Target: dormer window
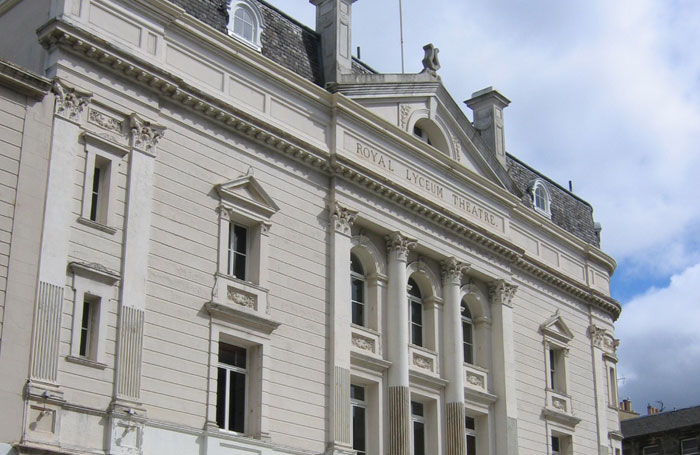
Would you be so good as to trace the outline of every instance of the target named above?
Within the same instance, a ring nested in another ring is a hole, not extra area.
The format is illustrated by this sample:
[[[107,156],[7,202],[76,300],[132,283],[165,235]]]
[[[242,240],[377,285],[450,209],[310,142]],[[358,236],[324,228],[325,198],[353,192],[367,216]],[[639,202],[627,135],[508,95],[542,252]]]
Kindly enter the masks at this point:
[[[229,13],[228,31],[230,35],[249,45],[259,51],[261,50],[261,43],[260,39],[262,31],[264,25],[262,16],[256,4],[249,0],[240,0],[231,2]]]
[[[542,180],[538,179],[531,183],[530,189],[534,210],[549,218],[551,217],[551,198],[548,190],[545,184]]]

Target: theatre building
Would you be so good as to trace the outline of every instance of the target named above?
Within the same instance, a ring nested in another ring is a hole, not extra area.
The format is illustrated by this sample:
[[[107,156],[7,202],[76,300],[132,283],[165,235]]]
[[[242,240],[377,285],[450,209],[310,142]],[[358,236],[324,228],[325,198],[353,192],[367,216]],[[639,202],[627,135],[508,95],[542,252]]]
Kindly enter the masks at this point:
[[[0,13],[0,454],[401,455],[620,455],[621,441],[617,411],[615,322],[622,308],[608,293],[615,261],[600,250],[600,232],[590,205],[506,151],[504,111],[510,100],[491,87],[453,99],[441,82],[436,48],[426,44],[422,73],[382,75],[351,55],[352,0],[311,0],[318,14],[314,31],[261,0],[1,0]]]

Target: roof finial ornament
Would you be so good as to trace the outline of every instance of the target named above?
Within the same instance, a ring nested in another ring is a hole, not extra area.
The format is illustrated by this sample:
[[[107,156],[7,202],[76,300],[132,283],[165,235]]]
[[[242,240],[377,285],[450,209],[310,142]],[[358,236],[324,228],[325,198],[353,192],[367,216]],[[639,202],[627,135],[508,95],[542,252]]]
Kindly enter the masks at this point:
[[[439,49],[435,47],[432,43],[429,43],[424,46],[425,55],[422,61],[424,68],[421,72],[427,72],[434,76],[437,75],[437,71],[440,69],[440,65],[438,57]]]

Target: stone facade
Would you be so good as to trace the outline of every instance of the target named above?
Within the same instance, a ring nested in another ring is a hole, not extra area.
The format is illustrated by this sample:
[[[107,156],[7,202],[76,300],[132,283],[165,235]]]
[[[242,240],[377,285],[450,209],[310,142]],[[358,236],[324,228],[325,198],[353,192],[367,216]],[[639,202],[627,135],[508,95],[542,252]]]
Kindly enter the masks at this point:
[[[305,28],[261,1],[70,0],[62,1],[7,0],[0,2],[0,29],[6,39],[0,40],[0,179],[0,372],[0,455],[59,453],[158,454],[162,453],[351,454],[484,454],[499,455],[555,453],[589,455],[613,454],[621,447],[616,402],[614,323],[622,308],[608,293],[615,261],[600,250],[590,206],[506,153],[503,112],[509,101],[493,88],[478,91],[467,103],[479,119],[473,125],[442,85],[434,69],[413,75],[379,74],[350,55],[353,0],[315,0],[319,32]]]

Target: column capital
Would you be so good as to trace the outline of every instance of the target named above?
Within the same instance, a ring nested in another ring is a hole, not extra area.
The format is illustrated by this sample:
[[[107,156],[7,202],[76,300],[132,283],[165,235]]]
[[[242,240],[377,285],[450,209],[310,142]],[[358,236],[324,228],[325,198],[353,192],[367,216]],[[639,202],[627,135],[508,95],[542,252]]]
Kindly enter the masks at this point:
[[[70,121],[78,123],[82,123],[84,109],[90,102],[93,95],[91,92],[83,91],[67,85],[57,77],[53,83],[52,92],[56,95],[55,114]]]
[[[358,215],[358,212],[343,206],[336,201],[330,206],[331,216],[331,222],[332,226],[335,231],[349,236],[351,233],[351,229]]]
[[[462,275],[468,271],[470,267],[469,264],[458,261],[455,257],[451,257],[442,261],[441,262],[441,271],[443,284],[453,283],[459,285],[461,282]]]
[[[157,143],[164,135],[166,128],[162,126],[143,119],[136,114],[132,114],[130,117],[131,145],[134,148],[148,153],[154,156]]]
[[[506,281],[501,279],[493,282],[489,285],[489,295],[492,303],[504,305],[511,308],[513,307],[512,300],[517,289],[517,286],[504,282]]]
[[[406,261],[408,256],[408,252],[416,246],[417,241],[404,236],[399,231],[395,231],[385,237],[385,239],[387,250],[390,255],[395,255],[399,260]]]

